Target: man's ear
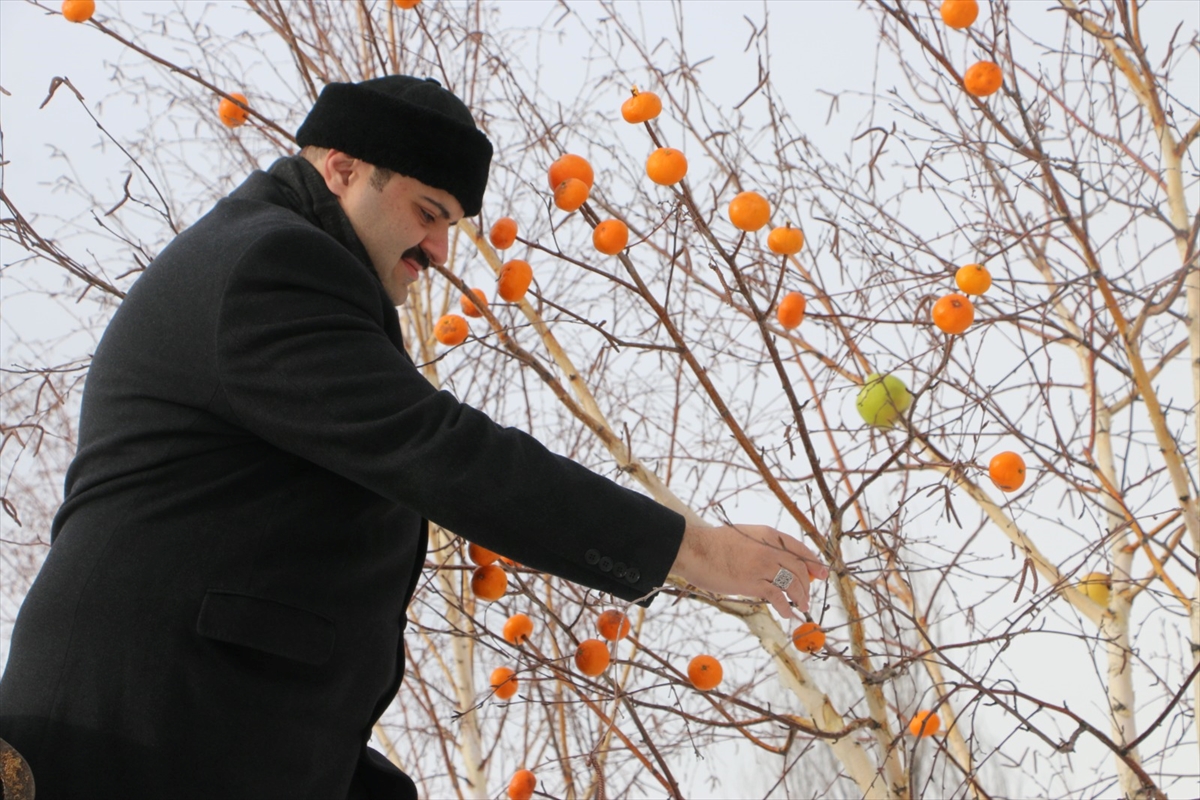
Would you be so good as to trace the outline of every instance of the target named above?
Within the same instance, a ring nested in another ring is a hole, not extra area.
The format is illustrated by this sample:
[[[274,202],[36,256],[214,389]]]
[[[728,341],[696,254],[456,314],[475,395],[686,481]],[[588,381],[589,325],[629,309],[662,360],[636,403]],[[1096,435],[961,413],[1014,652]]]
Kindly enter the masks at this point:
[[[330,191],[336,196],[340,198],[345,195],[350,185],[358,160],[341,151],[329,149],[320,165],[320,170]]]

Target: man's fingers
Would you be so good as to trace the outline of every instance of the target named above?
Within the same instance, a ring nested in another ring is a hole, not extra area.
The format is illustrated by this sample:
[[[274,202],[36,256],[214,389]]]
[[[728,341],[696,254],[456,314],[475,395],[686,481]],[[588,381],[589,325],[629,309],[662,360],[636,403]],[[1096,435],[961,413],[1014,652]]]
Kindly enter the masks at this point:
[[[785,619],[790,618],[799,618],[799,616],[788,603],[788,595],[777,589],[773,589],[770,596],[766,598],[781,617]]]
[[[824,565],[818,555],[805,545],[800,545],[801,552],[799,556],[804,561],[808,574],[812,579],[823,580],[827,579],[829,572],[827,566]]]
[[[791,568],[780,565],[780,569],[785,569],[792,574],[793,578],[787,589],[781,590],[773,584],[767,587],[764,598],[770,602],[782,618],[803,618],[793,609],[793,605],[801,612],[807,612],[810,606],[809,595],[811,585],[809,574],[805,565]]]
[[[800,594],[798,593],[789,596],[795,604],[795,608],[799,611],[793,611],[789,614],[796,618],[802,618],[802,613],[806,613],[809,611],[810,601],[807,593]]]
[[[819,563],[808,561],[806,564],[808,574],[812,580],[827,580],[829,572],[827,567]]]
[[[801,611],[808,611],[809,605],[809,597],[811,585],[809,575],[802,571],[798,574],[786,593],[789,597]]]

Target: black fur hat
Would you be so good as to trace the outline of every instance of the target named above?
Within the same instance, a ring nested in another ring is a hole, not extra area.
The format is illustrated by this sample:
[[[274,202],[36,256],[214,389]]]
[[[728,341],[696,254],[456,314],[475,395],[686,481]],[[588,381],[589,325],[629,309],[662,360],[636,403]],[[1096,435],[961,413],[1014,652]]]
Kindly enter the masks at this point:
[[[480,213],[493,149],[486,135],[478,130],[466,105],[434,79],[396,75],[354,83],[328,83],[297,133],[298,144],[336,149],[367,162],[416,179],[428,185],[449,192],[460,202],[467,217]]]

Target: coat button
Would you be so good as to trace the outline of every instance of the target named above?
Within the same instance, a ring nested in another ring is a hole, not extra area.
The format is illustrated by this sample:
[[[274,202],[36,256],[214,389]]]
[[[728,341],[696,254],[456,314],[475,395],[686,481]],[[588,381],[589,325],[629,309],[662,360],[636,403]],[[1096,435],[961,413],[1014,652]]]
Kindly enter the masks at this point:
[[[613,567],[613,563],[611,558],[604,556],[599,561],[599,569],[604,572],[610,572]]]
[[[612,572],[613,576],[619,579],[625,577],[627,572],[627,566],[622,562],[618,561],[614,563]]]
[[[632,584],[637,584],[640,578],[640,572],[635,568],[629,568],[625,575],[627,581]]]
[[[585,560],[588,565],[593,566],[599,562],[600,558],[600,553],[594,549],[589,549],[585,554]]]

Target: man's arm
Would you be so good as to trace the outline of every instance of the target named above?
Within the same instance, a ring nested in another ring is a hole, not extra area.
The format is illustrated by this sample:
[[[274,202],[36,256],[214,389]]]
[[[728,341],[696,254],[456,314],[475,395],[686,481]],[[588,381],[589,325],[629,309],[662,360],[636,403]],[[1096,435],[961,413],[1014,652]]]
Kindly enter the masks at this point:
[[[395,315],[377,279],[330,238],[309,227],[291,227],[263,234],[233,269],[219,309],[216,366],[231,421],[268,443],[402,505],[468,539],[532,567],[631,601],[648,595],[665,580],[683,534],[684,518],[674,511],[550,451],[525,432],[496,424],[481,412],[434,388],[400,350]]]

